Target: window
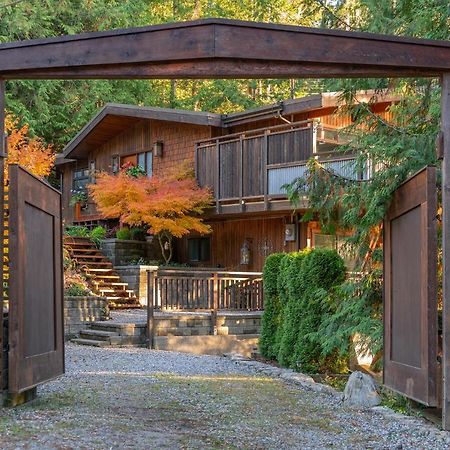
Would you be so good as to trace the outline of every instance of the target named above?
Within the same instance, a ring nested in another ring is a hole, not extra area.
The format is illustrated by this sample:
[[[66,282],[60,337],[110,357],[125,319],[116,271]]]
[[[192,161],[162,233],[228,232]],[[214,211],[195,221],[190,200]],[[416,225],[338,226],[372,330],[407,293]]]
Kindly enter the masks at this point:
[[[137,165],[143,169],[146,173],[147,177],[152,177],[153,167],[153,153],[154,152],[150,151],[148,152],[144,152],[137,155],[138,159],[137,160]]]
[[[124,156],[121,159],[120,165],[123,167],[126,163],[130,163],[143,169],[148,177],[152,177],[153,171],[153,154],[152,150],[147,152],[144,152],[136,154]]]
[[[325,248],[332,249],[336,250],[343,259],[348,270],[354,270],[357,261],[355,253],[350,249],[346,241],[345,237],[337,235],[330,235],[318,233],[313,233],[313,246],[316,248]]]
[[[86,189],[87,184],[89,184],[89,169],[85,168],[83,169],[79,169],[74,171],[73,176],[73,190],[76,191],[85,191]]]
[[[94,182],[95,184],[96,163],[95,160],[91,160],[89,163],[89,183],[93,184]]]
[[[119,155],[116,155],[112,156],[112,165],[111,163],[112,173],[114,174],[118,173],[120,169],[120,159]]]
[[[205,262],[210,260],[210,240],[209,236],[204,238],[188,238],[188,260],[191,262]]]

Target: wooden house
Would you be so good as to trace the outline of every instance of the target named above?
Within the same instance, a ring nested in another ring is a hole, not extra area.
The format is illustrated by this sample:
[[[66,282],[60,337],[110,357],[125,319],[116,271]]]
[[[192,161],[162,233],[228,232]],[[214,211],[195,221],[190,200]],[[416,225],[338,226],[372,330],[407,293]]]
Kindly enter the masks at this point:
[[[95,174],[99,171],[117,172],[123,164],[130,162],[145,169],[147,176],[163,176],[168,169],[185,161],[194,163],[197,180],[200,186],[211,186],[214,194],[214,204],[205,217],[214,232],[207,236],[190,236],[177,242],[175,261],[197,266],[216,267],[232,270],[260,271],[267,255],[274,252],[293,251],[309,246],[338,246],[337,238],[321,234],[316,223],[299,221],[305,208],[294,211],[281,187],[304,173],[307,160],[314,156],[336,172],[348,177],[364,178],[368,173],[355,173],[351,156],[336,153],[334,148],[341,143],[338,131],[351,123],[351,117],[338,113],[338,94],[326,93],[281,102],[251,110],[224,115],[210,113],[126,105],[108,104],[68,143],[58,161],[63,197],[63,214],[66,224],[83,224],[90,226],[103,222],[94,205],[89,200],[85,208],[69,205],[73,190],[83,190],[88,183],[95,182]],[[397,98],[379,95],[371,107],[373,112],[389,120],[389,107]],[[373,91],[358,94],[358,101],[367,101],[374,96]]]

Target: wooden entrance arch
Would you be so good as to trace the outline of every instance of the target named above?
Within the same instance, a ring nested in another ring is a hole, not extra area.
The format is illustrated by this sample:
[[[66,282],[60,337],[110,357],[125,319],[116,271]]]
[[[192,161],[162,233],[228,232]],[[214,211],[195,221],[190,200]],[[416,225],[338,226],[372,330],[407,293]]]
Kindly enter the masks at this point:
[[[359,33],[217,19],[161,25],[139,28],[11,43],[0,45],[0,136],[4,135],[4,81],[10,79],[65,79],[88,78],[122,79],[141,78],[274,78],[423,77],[440,77],[442,87],[442,131],[440,140],[443,159],[443,290],[443,425],[446,430],[450,429],[450,42],[437,41]]]

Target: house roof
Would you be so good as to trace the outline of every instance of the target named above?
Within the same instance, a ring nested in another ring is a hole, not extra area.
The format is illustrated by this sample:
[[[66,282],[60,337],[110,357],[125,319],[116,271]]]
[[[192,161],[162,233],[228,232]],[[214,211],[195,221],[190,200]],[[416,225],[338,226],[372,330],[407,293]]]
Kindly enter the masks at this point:
[[[152,107],[148,107],[110,103],[104,106],[77,134],[64,148],[63,153],[65,158],[76,158],[85,155],[91,150],[96,148],[136,123],[144,119],[152,119],[197,125],[212,126],[221,127],[221,116],[214,113]]]
[[[318,29],[294,26],[223,19],[208,19],[195,21],[151,26],[9,43],[0,45],[0,78],[8,79],[95,78],[271,78],[373,77],[438,76],[450,70],[450,42],[335,30]]]
[[[107,104],[96,114],[64,148],[63,153],[64,158],[58,158],[57,165],[68,163],[71,159],[86,156],[88,152],[100,146],[143,119],[151,119],[197,125],[227,128],[250,122],[301,113],[331,107],[336,107],[340,104],[339,93],[329,92],[295,99],[291,99],[241,112],[223,115],[206,112],[117,104]],[[399,97],[373,91],[362,91],[357,94],[357,100],[365,102],[376,99],[377,103],[398,101]]]

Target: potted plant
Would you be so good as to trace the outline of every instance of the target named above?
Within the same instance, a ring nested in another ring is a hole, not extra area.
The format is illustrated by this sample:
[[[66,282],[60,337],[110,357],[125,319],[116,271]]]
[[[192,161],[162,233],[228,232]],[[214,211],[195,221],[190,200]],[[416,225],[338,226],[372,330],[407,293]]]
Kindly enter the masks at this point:
[[[72,190],[71,193],[72,194],[71,199],[69,204],[72,206],[77,206],[78,204],[80,209],[86,209],[87,207],[88,195],[86,191],[84,190]]]

